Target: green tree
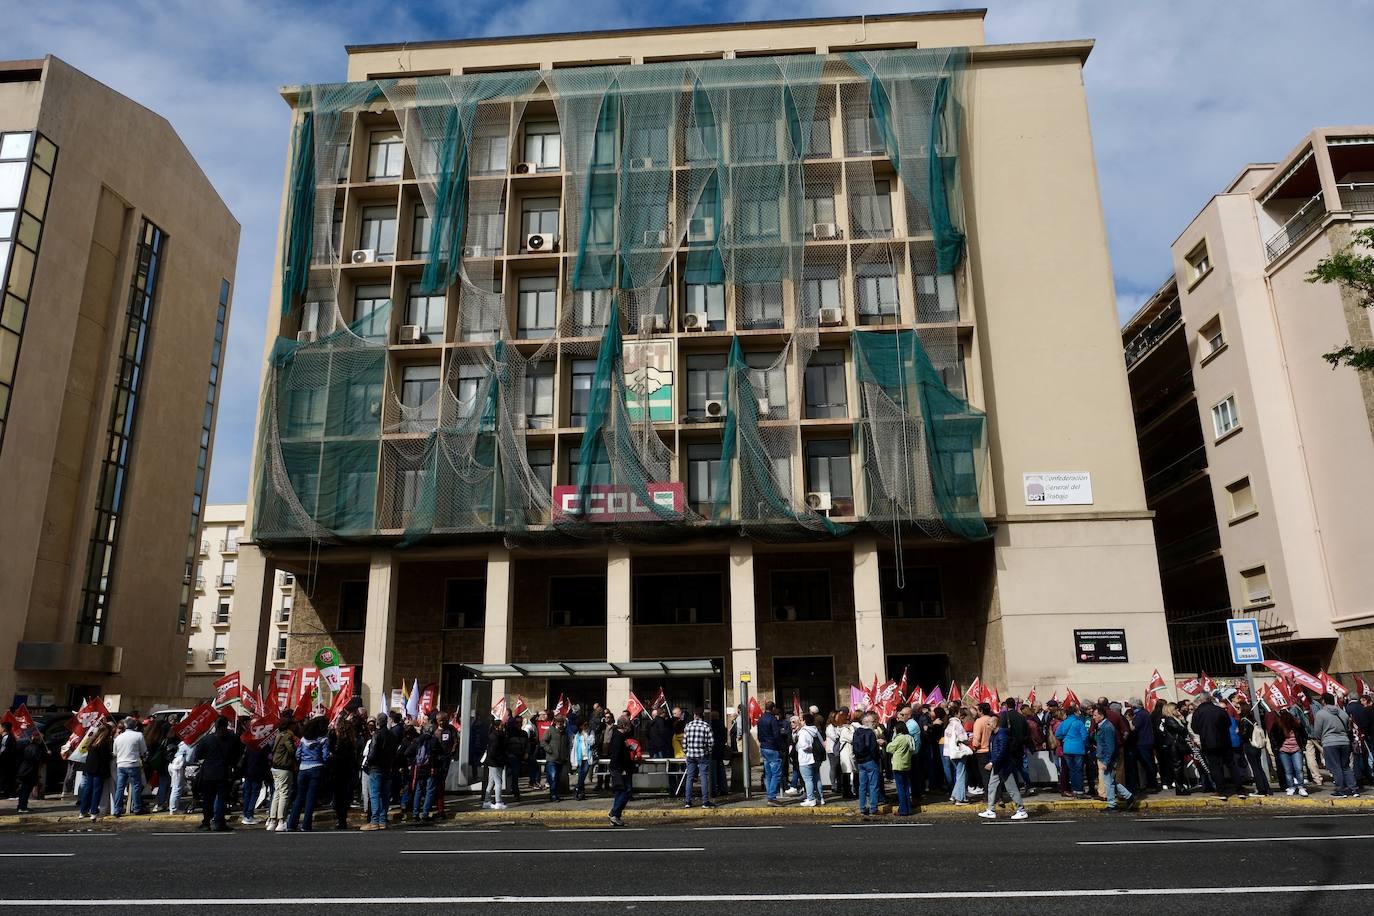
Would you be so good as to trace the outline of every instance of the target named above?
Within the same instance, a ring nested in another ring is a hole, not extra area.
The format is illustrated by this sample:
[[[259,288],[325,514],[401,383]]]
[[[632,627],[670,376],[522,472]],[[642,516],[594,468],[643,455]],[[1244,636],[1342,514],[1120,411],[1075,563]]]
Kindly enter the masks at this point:
[[[1329,257],[1322,260],[1306,275],[1307,283],[1335,283],[1356,296],[1358,307],[1374,309],[1374,253],[1374,228],[1367,228],[1354,233],[1351,243],[1339,249]],[[1342,366],[1352,367],[1359,371],[1374,371],[1374,347],[1356,346],[1348,342],[1344,346],[1324,354],[1323,358],[1335,368]]]

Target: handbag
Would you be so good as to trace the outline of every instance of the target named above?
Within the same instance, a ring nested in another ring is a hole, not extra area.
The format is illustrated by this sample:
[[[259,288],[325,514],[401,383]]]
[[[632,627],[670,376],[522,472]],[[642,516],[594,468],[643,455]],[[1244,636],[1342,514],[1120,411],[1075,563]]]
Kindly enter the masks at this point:
[[[958,741],[950,753],[950,760],[956,760],[963,759],[972,755],[973,751],[964,741]]]
[[[1262,751],[1267,749],[1270,743],[1269,739],[1263,727],[1259,725],[1256,725],[1252,728],[1249,740],[1251,747]]]

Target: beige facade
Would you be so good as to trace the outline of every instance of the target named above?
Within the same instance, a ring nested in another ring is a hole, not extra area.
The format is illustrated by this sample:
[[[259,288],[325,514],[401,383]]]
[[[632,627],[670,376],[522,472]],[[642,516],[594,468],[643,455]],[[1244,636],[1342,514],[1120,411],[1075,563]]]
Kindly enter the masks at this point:
[[[0,340],[0,601],[0,697],[24,697],[35,712],[62,709],[101,692],[125,709],[180,697],[205,480],[208,475],[218,379],[239,235],[238,225],[167,121],[56,59],[0,63],[0,240],[0,274],[8,273]]]
[[[1113,311],[1114,294],[1082,79],[1090,42],[985,46],[978,11],[349,48],[350,80],[606,65],[909,48],[969,47],[960,154],[967,254],[955,273],[954,314],[933,321],[921,315],[910,283],[886,329],[912,329],[935,323],[955,342],[950,386],[987,415],[987,456],[977,505],[992,536],[982,540],[934,539],[915,528],[863,524],[872,496],[855,466],[853,499],[833,514],[854,533],[818,538],[749,538],[727,528],[678,539],[633,538],[580,545],[488,536],[436,538],[395,550],[406,524],[392,521],[383,486],[375,535],[314,546],[262,534],[261,489],[250,494],[249,525],[267,561],[239,587],[266,596],[277,569],[297,574],[288,663],[305,664],[324,641],[359,665],[368,709],[401,680],[440,683],[445,705],[455,702],[463,664],[712,658],[723,674],[714,686],[668,683],[680,702],[734,702],[739,675],[750,672],[757,695],[832,705],[849,702],[848,684],[910,672],[926,688],[980,676],[1007,692],[1139,693],[1155,668],[1172,676],[1150,515],[1146,507]],[[416,199],[410,164],[393,179],[367,177],[370,134],[401,122],[380,99],[356,116],[336,247],[345,255],[361,241],[359,209],[383,201],[405,214]],[[792,497],[814,489],[803,454],[807,443],[826,434],[856,439],[861,412],[849,339],[860,323],[848,300],[839,327],[819,329],[820,345],[842,352],[849,396],[841,415],[821,420],[786,414],[802,448],[792,455]],[[629,691],[653,695],[658,679],[611,678],[603,684],[539,678],[497,685],[538,703],[561,694],[620,707]],[[554,447],[553,484],[565,484],[582,430],[565,418],[570,397],[560,368],[550,431],[526,430],[525,443]],[[402,217],[397,261],[338,267],[341,304],[357,283],[384,283],[401,292],[423,265],[405,252],[408,220]],[[653,334],[677,342],[679,357],[727,350],[730,333],[753,334],[728,318],[724,333],[697,335],[671,320]],[[1081,662],[1075,630],[1124,630],[1129,661],[1097,664]],[[1047,504],[1031,496],[1027,475],[1087,475],[1091,493]],[[706,430],[684,421],[658,429],[675,454],[673,481],[689,479],[687,452]],[[267,642],[237,637],[237,620],[227,667],[260,676]],[[556,173],[509,179],[507,213],[519,213],[523,187],[568,194]],[[426,354],[388,344],[388,394],[396,394],[404,370]],[[667,589],[699,597],[672,621],[645,613]],[[286,316],[273,303],[267,343],[305,331],[298,307]],[[512,311],[514,284],[531,263],[513,249],[498,254]],[[873,157],[842,150],[844,126],[830,121],[837,169]],[[447,360],[463,347],[451,314],[434,349]],[[915,250],[930,234],[902,227],[898,208],[892,234]],[[803,367],[788,366],[788,397],[804,400]],[[678,320],[683,311],[680,285],[670,296]],[[573,254],[550,255],[566,274]],[[269,630],[266,602],[258,614],[260,633]],[[855,229],[854,213],[837,217],[844,230]],[[305,97],[299,88],[283,92],[293,104]],[[689,411],[684,391],[673,414]]]
[[[1316,129],[1279,163],[1246,166],[1226,190],[1212,198],[1172,245],[1175,276],[1128,324],[1124,332],[1138,410],[1149,410],[1142,435],[1157,437],[1166,415],[1196,417],[1201,429],[1178,456],[1191,476],[1172,492],[1202,532],[1210,518],[1213,533],[1193,540],[1194,560],[1221,570],[1228,613],[1259,617],[1274,650],[1298,663],[1340,672],[1367,671],[1374,666],[1367,633],[1374,624],[1374,537],[1368,525],[1374,502],[1374,399],[1369,375],[1332,368],[1320,357],[1348,341],[1367,346],[1371,338],[1370,316],[1336,286],[1307,283],[1308,271],[1374,221],[1374,127]],[[1160,552],[1170,551],[1189,531],[1160,534]]]

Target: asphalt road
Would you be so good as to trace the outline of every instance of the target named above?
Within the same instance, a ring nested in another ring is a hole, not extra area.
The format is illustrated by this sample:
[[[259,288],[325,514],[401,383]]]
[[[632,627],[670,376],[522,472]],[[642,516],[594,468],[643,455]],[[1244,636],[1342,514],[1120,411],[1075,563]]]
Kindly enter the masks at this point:
[[[987,822],[880,821],[859,825],[780,825],[736,824],[635,826],[631,809],[627,828],[507,826],[414,829],[278,834],[245,827],[226,834],[91,828],[80,832],[0,833],[0,873],[5,875],[0,910],[24,906],[52,911],[157,912],[287,912],[378,905],[414,913],[484,911],[552,914],[629,912],[770,914],[910,912],[1104,914],[1167,907],[1174,913],[1311,913],[1314,907],[1362,912],[1374,889],[1374,814],[1346,814],[1156,817],[1125,815]]]

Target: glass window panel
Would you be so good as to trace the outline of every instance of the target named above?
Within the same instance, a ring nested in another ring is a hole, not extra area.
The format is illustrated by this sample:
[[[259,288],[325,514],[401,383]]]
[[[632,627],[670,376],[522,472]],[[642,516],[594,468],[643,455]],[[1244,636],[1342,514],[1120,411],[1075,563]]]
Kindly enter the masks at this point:
[[[522,203],[522,229],[520,242],[523,250],[526,237],[531,234],[542,233],[557,235],[559,219],[559,198],[527,198]]]
[[[688,407],[688,415],[695,418],[705,418],[707,400],[724,401],[726,366],[727,359],[725,355],[690,356],[687,361]]]
[[[373,131],[370,136],[368,170],[368,179],[399,177],[402,173],[402,164],[404,156],[404,145],[399,131]]]
[[[575,427],[585,426],[590,407],[592,385],[597,363],[593,360],[579,360],[573,362],[571,380],[571,411],[570,424]]]
[[[17,214],[16,210],[5,210],[0,212],[0,239],[9,239],[13,237]]]
[[[553,449],[538,448],[527,450],[527,457],[533,476],[541,483],[545,493],[551,493],[552,487]]]
[[[45,138],[39,135],[34,150],[33,162],[50,173],[54,171],[55,160],[57,151],[55,145]]]
[[[554,399],[554,366],[550,363],[532,364],[527,368],[524,394],[527,428],[547,429],[553,427]]]
[[[429,295],[422,293],[420,284],[410,284],[405,324],[418,325],[428,335],[442,334],[444,325],[445,299],[444,295]]]
[[[755,328],[781,328],[783,320],[783,296],[782,285],[779,281],[751,284],[742,284],[738,287],[739,305],[739,316],[742,325]]]
[[[804,382],[806,405],[806,417],[811,418],[842,418],[848,415],[845,381],[844,353],[838,350],[819,350],[814,353],[805,371]]]
[[[385,340],[388,334],[386,305],[390,302],[389,287],[380,285],[358,287],[355,292],[354,323],[360,335],[370,340]]]
[[[805,191],[804,206],[804,230],[810,232],[815,223],[836,223],[835,193],[834,184],[828,183],[807,184]]]
[[[402,372],[401,402],[406,408],[421,409],[419,420],[438,420],[438,399],[434,397],[438,390],[440,382],[440,368],[436,365],[406,366]]]
[[[428,216],[426,209],[422,205],[417,205],[413,217],[411,249],[412,259],[424,259],[430,252],[430,238],[432,223]]]
[[[768,400],[768,416],[783,417],[787,416],[787,392],[785,363],[780,363],[780,353],[764,352],[747,353],[745,359],[749,369],[750,383],[756,397]]]
[[[717,444],[693,444],[688,447],[688,498],[695,510],[700,513],[705,514],[710,511],[717,498],[717,477],[721,464],[721,446]]]
[[[711,330],[723,330],[725,325],[725,303],[724,286],[720,284],[686,284],[686,313],[704,313],[707,317],[707,327]]]
[[[34,256],[32,252],[21,246],[15,245],[12,249],[10,256],[11,264],[7,289],[9,293],[27,301],[29,296],[34,265]]]
[[[0,208],[15,208],[19,205],[26,165],[24,162],[0,162]]]
[[[359,249],[374,249],[379,260],[388,260],[394,258],[396,239],[396,212],[394,207],[367,207],[362,209],[359,239]]]
[[[558,170],[561,162],[561,140],[557,122],[535,122],[527,125],[525,132],[525,161],[533,163],[541,171]]]
[[[504,132],[497,134],[486,134],[476,137],[473,142],[474,152],[474,170],[479,174],[505,173],[508,166],[508,139]]]
[[[37,218],[25,212],[19,222],[17,237],[18,241],[37,252],[41,230],[41,223]]]
[[[552,336],[556,320],[556,277],[526,277],[519,280],[518,309],[518,327],[521,336],[527,338],[546,338]]]
[[[33,134],[26,132],[6,133],[0,140],[0,159],[6,160],[19,159],[27,159]]]
[[[28,187],[25,196],[24,208],[27,212],[40,219],[44,218],[46,208],[48,191],[51,181],[50,177],[40,170],[30,170]],[[5,205],[0,201],[0,206]]]

